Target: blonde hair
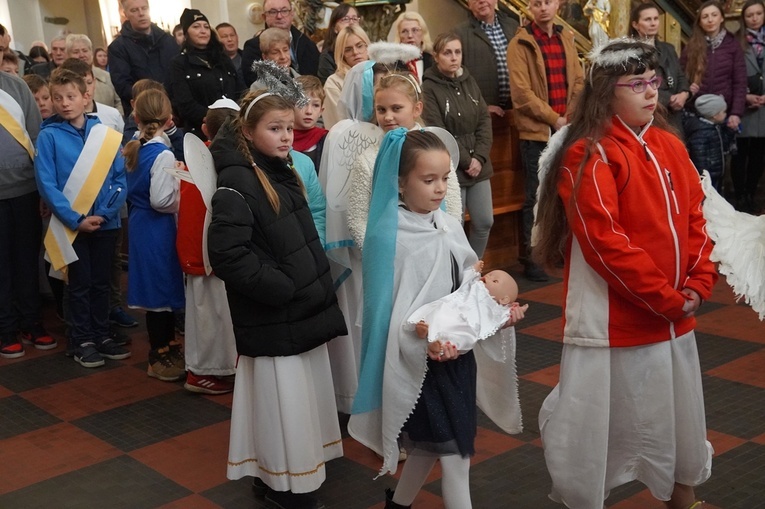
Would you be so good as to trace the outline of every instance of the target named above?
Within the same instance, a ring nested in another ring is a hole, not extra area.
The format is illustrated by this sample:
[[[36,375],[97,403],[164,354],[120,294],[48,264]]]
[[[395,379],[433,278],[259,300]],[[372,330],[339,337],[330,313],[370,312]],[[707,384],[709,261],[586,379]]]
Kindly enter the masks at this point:
[[[68,34],[65,39],[65,50],[68,56],[71,52],[73,47],[76,43],[84,43],[92,53],[93,49],[92,42],[88,36],[84,34]]]
[[[295,81],[302,85],[304,93],[307,96],[312,95],[319,99],[323,105],[325,98],[325,92],[320,80],[316,76],[310,75],[303,75],[296,78]]]
[[[389,89],[395,89],[408,97],[414,105],[421,102],[421,90],[414,77],[409,72],[392,72],[382,76],[378,81],[374,88],[374,98],[378,92]]]
[[[268,28],[261,32],[259,38],[261,53],[265,55],[269,51],[274,44],[281,43],[286,43],[289,47],[291,40],[291,35],[288,30],[279,28],[271,27],[273,28]]]
[[[172,110],[169,98],[165,92],[157,90],[147,90],[140,93],[135,100],[134,114],[140,127],[139,138],[127,143],[123,150],[123,155],[125,159],[125,165],[128,171],[133,171],[137,168],[139,150],[142,145],[153,138],[160,129],[172,117]]]
[[[249,91],[240,102],[240,111],[234,122],[235,133],[239,150],[252,167],[261,185],[274,212],[278,214],[280,210],[280,198],[264,171],[255,163],[251,151],[254,147],[244,134],[244,129],[253,130],[268,111],[294,111],[294,105],[277,94],[269,94],[261,98],[260,96],[268,93],[267,90],[261,89],[253,91]],[[304,196],[307,194],[302,180],[297,173],[290,158],[289,165],[302,189]]]
[[[344,55],[344,47],[348,38],[352,35],[359,37],[365,44],[370,45],[370,39],[364,30],[358,25],[354,24],[343,28],[337,35],[335,43],[334,56],[337,67],[336,71],[340,76],[344,76],[350,70],[350,66],[345,62]]]
[[[422,51],[430,53],[433,51],[433,45],[427,24],[424,19],[419,13],[412,11],[406,11],[401,13],[394,22],[389,33],[390,35],[388,39],[391,42],[401,43],[401,39],[399,33],[399,27],[402,21],[416,21],[421,29],[422,31]]]

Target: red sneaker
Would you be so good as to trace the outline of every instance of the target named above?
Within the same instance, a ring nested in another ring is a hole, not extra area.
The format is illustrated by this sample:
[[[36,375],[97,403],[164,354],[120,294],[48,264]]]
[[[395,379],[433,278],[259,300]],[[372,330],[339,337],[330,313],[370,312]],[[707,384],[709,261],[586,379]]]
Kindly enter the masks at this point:
[[[24,356],[25,352],[22,343],[15,338],[3,339],[0,343],[0,357],[10,359],[18,358]]]
[[[234,385],[233,383],[212,375],[196,375],[192,372],[188,370],[186,380],[184,384],[184,388],[192,392],[215,395],[225,394],[233,391]]]
[[[57,347],[57,341],[48,334],[43,327],[39,325],[35,325],[30,330],[26,331],[22,330],[21,335],[21,339],[24,344],[33,345],[35,349],[42,350],[49,350]]]

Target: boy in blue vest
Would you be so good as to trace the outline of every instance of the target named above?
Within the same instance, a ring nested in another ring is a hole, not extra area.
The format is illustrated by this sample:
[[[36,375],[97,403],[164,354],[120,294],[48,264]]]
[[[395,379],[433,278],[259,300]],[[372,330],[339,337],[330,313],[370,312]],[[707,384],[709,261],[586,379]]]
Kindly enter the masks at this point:
[[[92,368],[104,365],[104,358],[119,360],[129,357],[132,353],[113,342],[109,335],[109,296],[111,259],[120,222],[119,211],[127,197],[125,168],[120,149],[121,134],[101,124],[99,120],[85,113],[89,98],[84,78],[66,69],[56,69],[50,77],[50,89],[56,114],[45,121],[38,136],[35,166],[38,191],[54,215],[45,238],[45,248],[55,270],[65,270],[68,277],[68,322],[70,326],[70,339],[75,361],[85,367]]]

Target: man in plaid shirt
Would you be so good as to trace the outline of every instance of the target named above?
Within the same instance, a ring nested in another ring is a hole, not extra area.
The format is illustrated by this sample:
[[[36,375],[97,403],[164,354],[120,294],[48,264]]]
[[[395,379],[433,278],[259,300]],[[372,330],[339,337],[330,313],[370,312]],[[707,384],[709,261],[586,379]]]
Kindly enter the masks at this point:
[[[577,97],[583,88],[584,73],[575,47],[573,33],[563,30],[561,26],[554,24],[554,19],[559,7],[559,0],[530,0],[529,9],[534,21],[519,30],[508,46],[507,59],[510,64],[509,78],[516,123],[521,141],[521,156],[525,171],[525,202],[522,210],[526,248],[524,277],[533,281],[546,281],[548,277],[544,270],[530,259],[530,242],[538,182],[538,159],[552,132],[561,129],[567,122],[567,117],[572,113]]]
[[[462,41],[463,63],[477,83],[491,114],[504,116],[505,110],[511,107],[507,54],[508,42],[518,30],[519,23],[501,11],[497,11],[497,0],[467,0],[470,13],[469,18],[454,30]]]

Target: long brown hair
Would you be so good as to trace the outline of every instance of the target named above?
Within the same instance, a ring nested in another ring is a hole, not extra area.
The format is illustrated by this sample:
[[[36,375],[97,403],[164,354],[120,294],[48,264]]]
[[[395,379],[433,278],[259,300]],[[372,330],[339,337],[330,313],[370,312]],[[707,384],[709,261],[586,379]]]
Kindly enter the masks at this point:
[[[127,171],[131,172],[135,170],[138,164],[138,155],[140,147],[145,143],[153,138],[160,129],[172,117],[172,110],[169,98],[164,91],[150,89],[142,92],[135,98],[135,107],[133,112],[139,125],[139,138],[128,142],[123,149],[123,154]]]
[[[659,68],[658,56],[654,47],[646,43],[634,41],[617,41],[609,44],[601,53],[637,49],[640,55],[638,59],[631,58],[615,65],[594,65],[589,72],[581,97],[574,111],[561,147],[554,154],[547,174],[540,187],[537,217],[538,238],[533,250],[533,257],[536,262],[549,268],[562,261],[570,232],[565,213],[565,207],[558,193],[558,185],[562,170],[562,161],[567,151],[579,140],[585,140],[585,151],[577,173],[572,201],[576,200],[577,190],[580,184],[584,166],[597,149],[596,143],[610,126],[613,114],[612,103],[616,84],[619,78],[626,75],[639,74]],[[673,132],[657,104],[657,111],[654,116],[654,126]]]
[[[262,89],[248,92],[241,101],[239,114],[233,123],[238,149],[252,167],[261,185],[274,212],[278,214],[280,210],[280,198],[264,171],[256,164],[251,152],[254,148],[250,141],[244,136],[244,130],[253,130],[265,114],[270,111],[294,111],[293,103],[278,95],[270,95],[257,100],[256,104],[250,104],[267,91]],[[295,175],[305,196],[306,192],[302,180],[297,173],[290,159],[287,163]]]
[[[685,71],[691,83],[695,83],[700,84],[707,67],[707,53],[708,49],[704,32],[700,25],[701,14],[703,10],[709,7],[714,7],[718,9],[724,21],[724,12],[722,4],[717,0],[706,0],[699,8],[694,22],[692,34],[686,46],[686,64]]]
[[[762,0],[747,0],[741,9],[739,20],[739,28],[737,35],[744,51],[750,50],[750,45],[746,37],[747,33],[747,29],[745,19],[746,11],[751,7],[757,5],[762,6],[765,12],[765,2]]]

